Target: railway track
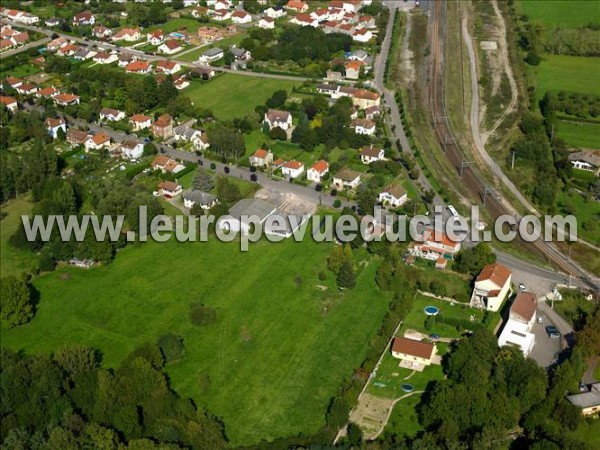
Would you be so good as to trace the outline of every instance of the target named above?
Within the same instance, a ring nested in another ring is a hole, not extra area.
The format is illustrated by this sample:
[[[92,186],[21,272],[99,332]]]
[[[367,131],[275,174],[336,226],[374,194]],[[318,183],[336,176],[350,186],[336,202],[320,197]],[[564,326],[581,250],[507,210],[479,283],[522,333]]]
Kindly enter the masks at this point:
[[[430,51],[431,59],[429,85],[429,100],[435,134],[446,156],[457,171],[463,183],[475,201],[482,204],[494,219],[504,215],[515,216],[515,209],[508,205],[499,193],[485,182],[485,178],[478,171],[477,167],[470,163],[468,158],[458,144],[451,126],[448,120],[444,98],[445,89],[444,80],[444,48],[446,13],[446,2],[434,1],[431,13]],[[600,291],[600,284],[574,261],[567,257],[551,243],[539,239],[533,242],[520,241],[523,245],[543,256],[551,264],[563,271],[580,279],[591,288],[596,291]],[[519,223],[520,217],[516,215],[515,220]]]

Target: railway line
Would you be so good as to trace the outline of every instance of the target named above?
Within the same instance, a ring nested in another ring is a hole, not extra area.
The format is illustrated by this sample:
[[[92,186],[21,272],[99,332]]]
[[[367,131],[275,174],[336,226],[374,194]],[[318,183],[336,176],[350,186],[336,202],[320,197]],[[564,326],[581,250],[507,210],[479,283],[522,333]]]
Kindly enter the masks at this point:
[[[445,90],[444,79],[444,46],[446,27],[446,2],[435,1],[430,11],[431,16],[430,35],[430,53],[431,57],[429,83],[429,101],[435,135],[446,156],[457,171],[464,185],[472,196],[472,200],[482,204],[494,219],[504,215],[514,216],[518,224],[521,219],[516,213],[514,208],[491,186],[486,183],[485,179],[474,164],[470,163],[468,158],[458,144],[447,116],[446,107],[444,97]],[[520,241],[523,245],[540,254],[547,259],[549,263],[571,275],[578,278],[595,291],[600,291],[600,283],[575,262],[566,256],[551,243],[539,239],[533,242]]]

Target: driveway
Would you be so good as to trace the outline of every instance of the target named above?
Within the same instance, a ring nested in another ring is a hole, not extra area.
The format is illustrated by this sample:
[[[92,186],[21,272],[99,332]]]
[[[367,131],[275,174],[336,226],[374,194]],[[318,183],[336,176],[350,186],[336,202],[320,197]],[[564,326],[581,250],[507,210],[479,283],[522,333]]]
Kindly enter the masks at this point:
[[[543,317],[543,324],[535,323],[532,329],[532,332],[535,336],[535,343],[530,356],[539,366],[546,368],[554,364],[558,356],[561,351],[562,347],[566,345],[564,335],[559,338],[550,338],[545,331],[545,326],[551,325],[553,324],[547,316],[538,310],[538,317]]]

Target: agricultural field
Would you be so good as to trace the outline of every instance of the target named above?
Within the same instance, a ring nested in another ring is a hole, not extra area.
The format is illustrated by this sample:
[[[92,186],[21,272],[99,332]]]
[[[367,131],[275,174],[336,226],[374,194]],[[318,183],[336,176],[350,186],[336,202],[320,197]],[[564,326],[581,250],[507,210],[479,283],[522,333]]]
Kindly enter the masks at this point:
[[[542,98],[545,93],[549,91],[556,92],[564,91],[585,94],[600,95],[600,84],[598,81],[598,75],[600,72],[600,57],[583,57],[545,54],[543,55],[541,64],[533,69],[536,83],[536,94],[538,98]]]
[[[600,122],[596,123],[580,122],[560,120],[558,132],[561,138],[565,140],[569,145],[581,148],[600,149]]]
[[[593,23],[600,23],[600,9],[596,1],[582,0],[521,0],[520,3],[523,13],[528,16],[529,20],[550,27],[555,25],[570,28],[575,28]]]
[[[300,84],[293,81],[269,79],[230,74],[223,74],[206,83],[192,81],[190,86],[183,92],[193,101],[195,105],[212,110],[218,120],[228,120],[252,113],[257,105],[264,104],[269,97],[277,90],[286,90],[290,92],[293,87]]]
[[[344,293],[337,290],[331,273],[323,281],[318,278],[331,246],[312,242],[296,243],[289,240],[278,244],[258,243],[246,253],[239,252],[239,243],[220,243],[213,240],[207,243],[152,242],[124,249],[115,261],[107,266],[84,270],[61,266],[57,271],[37,278],[33,283],[41,293],[40,307],[31,323],[12,330],[2,329],[2,346],[33,353],[54,351],[64,345],[76,343],[94,346],[102,351],[104,367],[115,367],[135,346],[145,342],[153,342],[164,333],[173,332],[183,336],[186,352],[184,359],[166,366],[174,389],[182,396],[189,396],[221,418],[232,445],[253,444],[265,439],[317,431],[324,423],[324,415],[330,398],[336,394],[340,383],[363,360],[370,340],[377,330],[386,311],[388,300],[377,288],[374,281],[377,264],[369,261],[361,272],[355,289]],[[201,329],[192,325],[187,317],[191,305],[200,303],[216,309],[217,322]]]

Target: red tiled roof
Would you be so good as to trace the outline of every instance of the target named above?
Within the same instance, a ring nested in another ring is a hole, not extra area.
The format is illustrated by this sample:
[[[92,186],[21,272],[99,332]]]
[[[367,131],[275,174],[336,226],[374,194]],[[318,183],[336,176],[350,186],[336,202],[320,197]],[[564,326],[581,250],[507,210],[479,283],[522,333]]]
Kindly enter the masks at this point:
[[[329,167],[328,163],[324,160],[318,160],[312,167],[312,169],[320,173],[324,173]]]
[[[392,351],[396,353],[401,353],[422,358],[429,359],[432,357],[435,348],[433,344],[423,342],[415,340],[402,337],[395,337],[392,346]]]
[[[490,264],[484,267],[476,279],[477,282],[482,281],[489,280],[498,286],[501,287],[505,285],[512,273],[510,269],[503,265],[498,263],[493,263],[495,264]]]
[[[520,316],[526,320],[527,322],[532,319],[537,309],[537,298],[534,294],[527,292],[519,292],[516,297],[511,307],[511,312]]]

